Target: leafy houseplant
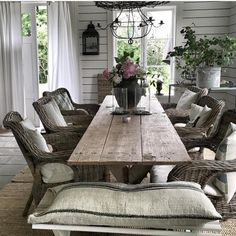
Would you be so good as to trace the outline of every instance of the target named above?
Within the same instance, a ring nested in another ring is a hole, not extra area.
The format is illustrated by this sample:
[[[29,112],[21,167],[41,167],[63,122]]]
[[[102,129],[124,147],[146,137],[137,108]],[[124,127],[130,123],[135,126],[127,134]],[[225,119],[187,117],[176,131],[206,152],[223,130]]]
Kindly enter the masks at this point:
[[[236,56],[236,38],[228,37],[230,36],[207,38],[206,36],[198,39],[194,30],[188,26],[183,28],[180,32],[183,36],[186,41],[183,46],[176,46],[173,51],[172,51],[167,54],[171,57],[175,57],[176,67],[181,73],[182,79],[191,79],[191,77],[195,77],[199,72],[206,71],[206,68],[212,68],[226,66],[231,65],[232,61]],[[204,72],[208,76],[209,78],[209,73]]]

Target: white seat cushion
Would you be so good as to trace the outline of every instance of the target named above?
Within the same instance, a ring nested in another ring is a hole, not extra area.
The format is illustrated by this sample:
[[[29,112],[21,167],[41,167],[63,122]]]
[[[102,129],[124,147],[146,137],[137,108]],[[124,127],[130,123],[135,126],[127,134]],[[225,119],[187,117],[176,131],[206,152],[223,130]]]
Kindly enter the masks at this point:
[[[206,185],[203,190],[204,190],[204,193],[210,196],[220,197],[224,196],[223,195],[216,187],[212,182],[214,181],[215,177],[214,177],[210,178],[210,179]]]
[[[197,98],[198,98],[198,94],[191,91],[187,89],[186,89],[180,98],[177,104],[176,109],[178,109],[187,110],[191,108],[191,104],[196,102]]]
[[[215,158],[217,160],[231,160],[235,159],[236,147],[236,125],[232,123],[230,123],[225,137],[218,147]],[[226,173],[216,176],[218,177],[215,177],[212,183],[222,192],[227,202],[229,203],[236,191],[236,172],[228,172],[230,173]]]
[[[64,117],[63,117],[57,104],[53,98],[51,101],[46,104],[42,105],[49,120],[50,119],[56,126],[60,126],[64,127],[68,125],[67,124],[65,121]]]
[[[185,123],[176,123],[175,122],[174,127],[179,128],[177,127],[181,128],[186,127],[187,124]]]
[[[74,179],[74,173],[72,169],[68,166],[64,164],[58,163],[49,163],[42,166],[41,169],[42,178],[44,183],[56,183],[70,181]]]
[[[37,211],[29,216],[28,222],[33,224],[40,223],[50,223],[72,225],[81,225],[121,227],[150,228],[165,228],[176,226],[196,226],[200,227],[203,224],[213,220],[221,219],[220,215],[215,209],[213,205],[203,192],[198,184],[187,182],[173,182],[162,184],[149,184],[131,185],[108,183],[78,183],[61,186],[48,190],[40,204],[39,203],[40,215]]]

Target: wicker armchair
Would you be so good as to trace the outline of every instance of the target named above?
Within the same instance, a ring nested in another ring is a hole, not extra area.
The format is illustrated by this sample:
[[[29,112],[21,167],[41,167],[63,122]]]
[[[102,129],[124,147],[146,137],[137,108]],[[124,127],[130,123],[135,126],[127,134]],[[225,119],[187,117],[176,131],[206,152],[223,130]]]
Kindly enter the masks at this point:
[[[69,92],[66,88],[59,88],[54,91],[50,92],[49,91],[45,91],[43,92],[43,96],[56,96],[62,94],[67,93],[68,96],[71,102],[75,109],[75,110],[61,110],[62,115],[66,116],[79,115],[81,114],[81,111],[76,109],[83,109],[87,111],[90,115],[94,116],[97,112],[100,106],[97,104],[80,104],[76,103],[73,101]]]
[[[40,170],[43,165],[49,163],[62,163],[66,164],[66,161],[69,157],[77,144],[79,139],[78,134],[74,133],[66,133],[60,134],[60,133],[44,135],[44,137],[48,144],[52,145],[53,149],[53,152],[45,152],[37,148],[38,147],[34,144],[29,136],[19,123],[23,120],[21,116],[18,112],[9,112],[5,117],[3,123],[5,128],[11,129],[17,142],[30,169],[33,176],[34,180],[31,193],[27,202],[24,210],[23,215],[26,216],[31,205],[33,200],[35,201],[36,205],[38,204],[45,192],[48,187],[50,187],[63,183],[52,184],[42,182],[42,176]],[[77,177],[77,170],[73,166],[74,173]],[[67,142],[69,138],[70,142]]]
[[[202,96],[198,102],[198,106],[199,105],[204,107],[206,104],[208,107],[212,109],[211,113],[207,120],[200,126],[202,127],[176,127],[176,129],[178,133],[181,138],[184,138],[185,142],[189,139],[201,139],[207,137],[212,137],[215,133],[217,129],[219,122],[225,103],[221,100],[219,101],[209,96]]]
[[[169,118],[173,124],[178,123],[184,123],[187,119],[189,115],[189,111],[191,110],[180,110],[176,109],[177,103],[165,103],[167,104],[162,104],[162,106],[166,113]],[[206,88],[201,89],[201,88],[194,86],[190,86],[186,88],[193,92],[198,93],[199,93],[199,95],[196,102],[197,104],[198,102],[202,96],[206,96],[208,93],[208,89]]]
[[[216,152],[218,146],[223,139],[225,135],[230,122],[236,123],[236,110],[226,110],[221,117],[219,124],[215,133],[215,134],[209,137],[202,138],[200,139],[182,138],[182,140],[187,150],[189,150],[195,147],[206,148],[208,148],[213,151]],[[197,159],[201,159],[203,158],[202,153],[199,152],[195,157]]]
[[[38,114],[43,125],[47,133],[60,132],[76,132],[80,134],[82,136],[86,130],[92,120],[92,116],[86,115],[75,115],[73,116],[73,120],[69,120],[70,123],[72,123],[67,126],[58,126],[50,120],[43,106],[44,105],[48,103],[52,100],[52,97],[43,97],[37,100],[38,101],[33,102],[33,106]],[[63,116],[66,122],[68,122],[68,119],[65,118],[68,116]]]
[[[199,183],[203,189],[212,176],[220,174],[227,172],[236,172],[236,160],[222,161],[198,160],[200,161],[193,161],[189,163],[176,165],[168,175],[168,181],[189,181]],[[229,218],[236,218],[236,193],[232,198],[229,203],[226,202],[223,196],[219,195],[220,196],[211,195],[207,194],[216,208],[217,211],[222,215],[224,219]]]

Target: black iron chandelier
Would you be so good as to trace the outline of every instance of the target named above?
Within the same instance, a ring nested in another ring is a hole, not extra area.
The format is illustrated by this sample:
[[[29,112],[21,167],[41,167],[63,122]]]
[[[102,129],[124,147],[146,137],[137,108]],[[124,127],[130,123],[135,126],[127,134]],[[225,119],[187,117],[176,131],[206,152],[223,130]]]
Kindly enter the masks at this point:
[[[162,20],[157,24],[155,26],[153,17],[149,17],[145,15],[141,8],[146,7],[153,7],[167,4],[169,2],[165,1],[122,1],[118,2],[108,1],[98,1],[94,3],[98,6],[107,10],[119,10],[117,17],[110,23],[106,27],[101,27],[100,23],[98,23],[97,27],[104,30],[110,27],[113,36],[119,39],[127,39],[129,44],[132,44],[135,39],[139,39],[144,37],[148,35],[153,27],[157,28],[164,24]],[[119,20],[123,11],[127,12],[127,20],[123,21]],[[125,28],[127,33],[126,36],[120,35],[118,31],[120,28]],[[139,16],[139,20],[135,19],[135,12],[137,12]],[[136,29],[141,30],[139,35],[136,35],[135,33]]]

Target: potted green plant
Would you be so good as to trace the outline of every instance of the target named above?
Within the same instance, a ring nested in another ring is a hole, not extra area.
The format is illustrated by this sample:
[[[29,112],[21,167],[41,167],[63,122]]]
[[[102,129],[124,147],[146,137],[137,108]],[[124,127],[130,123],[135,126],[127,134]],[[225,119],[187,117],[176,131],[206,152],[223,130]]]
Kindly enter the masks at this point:
[[[171,57],[175,57],[176,68],[180,71],[183,79],[190,79],[196,77],[197,86],[210,88],[213,87],[220,87],[221,67],[230,65],[232,61],[236,56],[236,38],[230,37],[229,36],[208,38],[206,35],[202,38],[197,38],[195,31],[189,26],[183,28],[180,32],[183,36],[186,41],[183,46],[177,46],[173,48],[175,49],[167,54]]]

